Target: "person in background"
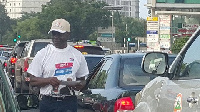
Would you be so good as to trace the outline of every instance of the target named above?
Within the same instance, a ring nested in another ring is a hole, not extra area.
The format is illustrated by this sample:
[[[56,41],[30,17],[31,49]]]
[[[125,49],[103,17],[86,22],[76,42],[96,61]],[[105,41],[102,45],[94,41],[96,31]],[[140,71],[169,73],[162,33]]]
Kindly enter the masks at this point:
[[[34,87],[35,86],[40,88],[40,98],[41,100],[39,105],[40,111],[41,112],[76,112],[77,110],[77,98],[74,91],[77,90],[81,90],[85,84],[85,79],[89,73],[86,61],[82,53],[73,47],[69,45],[67,45],[67,41],[70,37],[70,26],[69,22],[64,19],[57,19],[52,22],[51,30],[48,33],[52,35],[52,39],[53,43],[48,45],[44,48],[39,51],[38,52],[31,63],[27,71],[31,76],[30,77],[30,85]],[[65,85],[63,82],[67,82],[67,81],[72,83],[66,83],[69,85]],[[73,84],[72,81],[77,81]]]

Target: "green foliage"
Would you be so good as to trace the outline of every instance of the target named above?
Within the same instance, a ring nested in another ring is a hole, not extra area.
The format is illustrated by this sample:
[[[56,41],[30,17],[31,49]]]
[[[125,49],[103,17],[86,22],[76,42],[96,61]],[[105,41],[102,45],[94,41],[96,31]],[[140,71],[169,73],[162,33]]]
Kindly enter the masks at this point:
[[[10,30],[11,30],[11,24],[13,24],[9,17],[8,17],[6,12],[5,7],[4,5],[0,4],[0,34],[4,39],[4,35],[5,36],[7,31]]]
[[[107,20],[110,18],[101,18],[105,15],[107,15],[109,17],[110,12],[106,11],[108,10],[104,10],[101,8],[105,5],[103,3],[97,2],[81,2],[78,0],[74,1],[70,0],[52,0],[49,4],[43,7],[43,10],[41,14],[40,13],[39,18],[42,22],[40,23],[43,24],[44,30],[43,28],[43,33],[48,31],[50,27],[52,21],[57,18],[63,18],[69,21],[71,26],[71,37],[74,41],[75,40],[87,39],[89,35],[95,31],[96,27],[103,26],[107,26],[109,21]]]
[[[19,19],[14,20],[10,20],[6,15],[4,8],[0,7],[0,26],[5,26],[4,28],[0,27],[0,35],[2,32],[6,35],[3,35],[3,43],[14,44],[12,40],[20,34],[21,38],[17,40],[28,40],[42,38],[50,38],[48,32],[51,26],[52,21],[58,18],[63,18],[69,21],[71,25],[71,39],[76,40],[86,39],[95,40],[97,39],[97,27],[106,27],[111,26],[111,12],[102,8],[107,4],[104,2],[96,2],[92,0],[88,0],[85,2],[81,2],[81,0],[52,0],[46,5],[42,5],[42,12],[36,13],[26,13]],[[142,37],[146,36],[146,20],[128,17],[121,17],[117,11],[114,15],[114,25],[116,28],[116,34],[115,38],[117,43],[123,43],[123,38],[131,38],[130,42],[134,42],[135,40],[134,38],[138,36]],[[1,22],[1,18],[5,18],[6,22]],[[126,29],[126,23],[127,25],[127,32]],[[13,23],[11,24],[8,23]]]
[[[116,36],[115,38],[117,43],[121,43],[122,46],[123,44],[123,38],[131,38],[130,42],[135,42],[135,38],[138,37],[146,37],[146,20],[142,19],[143,18],[137,19],[139,18],[124,17],[118,17],[122,19],[115,20],[117,21],[114,21],[116,28],[117,26],[116,32]],[[127,27],[126,29],[126,25],[127,23]]]
[[[176,38],[176,39],[173,44],[172,47],[172,53],[177,54],[178,54],[187,41],[189,38],[190,37],[179,37],[181,38]]]

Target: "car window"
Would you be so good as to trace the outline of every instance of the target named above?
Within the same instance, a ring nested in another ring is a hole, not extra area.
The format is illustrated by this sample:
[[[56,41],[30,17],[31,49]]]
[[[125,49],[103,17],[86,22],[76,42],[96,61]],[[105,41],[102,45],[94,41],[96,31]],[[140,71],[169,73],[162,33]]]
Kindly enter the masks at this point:
[[[15,54],[16,52],[18,57],[22,52],[26,43],[20,43],[16,46],[15,50]]]
[[[136,58],[124,58],[122,61],[123,68],[122,69],[122,74],[119,76],[121,77],[120,80],[120,86],[138,85],[145,85],[151,80],[156,77],[155,75],[151,75],[143,72],[141,68],[142,57],[138,57]]]
[[[75,48],[79,50],[82,54],[90,54],[103,55],[105,54],[102,48],[98,46],[88,46],[78,47],[74,46]]]
[[[29,48],[30,50],[31,42],[30,42],[26,44],[24,50],[23,49],[21,57],[26,57],[28,54]]]
[[[32,48],[31,54],[30,57],[34,57],[37,53],[37,52],[49,44],[51,43],[49,42],[35,42]]]
[[[181,66],[181,70],[179,76],[181,78],[189,79],[194,78],[200,78],[200,53],[199,46],[200,40],[200,36],[198,36],[194,42],[192,44],[187,51],[183,60],[183,62]]]
[[[89,84],[89,88],[92,89],[104,89],[105,87],[106,82],[108,74],[109,74],[111,65],[112,65],[112,59],[108,59],[106,60],[105,60],[101,67],[97,72],[95,75],[96,76],[92,79],[91,80]]]
[[[102,58],[103,57],[85,57],[88,67],[90,73],[94,67]]]

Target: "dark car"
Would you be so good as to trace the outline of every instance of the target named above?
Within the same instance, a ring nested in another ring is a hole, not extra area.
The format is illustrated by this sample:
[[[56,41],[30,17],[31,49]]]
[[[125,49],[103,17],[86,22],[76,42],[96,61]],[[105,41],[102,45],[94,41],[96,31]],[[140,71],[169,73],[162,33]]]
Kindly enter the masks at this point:
[[[189,39],[181,50],[178,54],[174,61],[171,65],[166,62],[169,58],[168,54],[164,53],[156,52],[151,52],[145,55],[142,68],[146,73],[154,74],[163,77],[158,77],[153,80],[147,84],[143,90],[139,93],[137,95],[138,100],[138,104],[134,112],[161,112],[159,111],[166,112],[200,112],[200,107],[199,103],[200,95],[200,52],[199,48],[200,38],[200,26],[193,35]]]
[[[86,86],[84,89],[88,88],[87,90],[83,90],[81,95],[78,96],[78,103],[81,107],[86,108],[88,108],[94,111],[112,112],[116,112],[120,110],[123,111],[130,110],[134,110],[135,96],[148,82],[156,77],[156,75],[150,75],[142,71],[141,66],[142,59],[144,55],[144,53],[130,53],[126,54],[114,54],[105,56],[96,66],[93,71],[89,75],[89,76],[86,81]],[[171,62],[170,63],[174,60],[175,56],[171,56],[170,60]]]

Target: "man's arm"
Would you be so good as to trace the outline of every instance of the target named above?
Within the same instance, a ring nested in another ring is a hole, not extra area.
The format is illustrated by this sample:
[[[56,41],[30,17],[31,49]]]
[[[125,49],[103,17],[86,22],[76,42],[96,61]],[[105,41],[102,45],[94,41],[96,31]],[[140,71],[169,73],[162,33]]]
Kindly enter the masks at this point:
[[[79,77],[81,78],[76,78],[77,81],[81,81],[80,82],[78,85],[76,85],[74,89],[77,90],[81,90],[85,85],[86,84],[85,77]]]
[[[31,86],[43,87],[50,84],[51,85],[54,87],[58,87],[60,83],[60,81],[55,77],[43,78],[39,77],[35,77],[35,76],[30,74],[30,82]]]

